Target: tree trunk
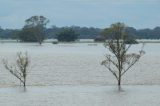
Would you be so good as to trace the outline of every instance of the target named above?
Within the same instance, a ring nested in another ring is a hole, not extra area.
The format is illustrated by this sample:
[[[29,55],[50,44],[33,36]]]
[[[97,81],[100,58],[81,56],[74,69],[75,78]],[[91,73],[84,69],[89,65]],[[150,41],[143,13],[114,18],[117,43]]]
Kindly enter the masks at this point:
[[[26,83],[24,82],[23,81],[23,86],[26,87]]]
[[[119,69],[118,82],[118,86],[120,89],[121,85],[121,72],[120,61],[119,63]]]
[[[121,80],[119,78],[118,82],[118,86],[121,86]]]
[[[118,82],[118,89],[120,92],[121,88],[121,77],[120,75]]]
[[[43,42],[39,41],[39,45],[43,44],[41,43]]]
[[[26,75],[24,73],[24,80],[23,85],[25,89],[26,86]]]
[[[23,82],[23,91],[26,92],[26,82]]]

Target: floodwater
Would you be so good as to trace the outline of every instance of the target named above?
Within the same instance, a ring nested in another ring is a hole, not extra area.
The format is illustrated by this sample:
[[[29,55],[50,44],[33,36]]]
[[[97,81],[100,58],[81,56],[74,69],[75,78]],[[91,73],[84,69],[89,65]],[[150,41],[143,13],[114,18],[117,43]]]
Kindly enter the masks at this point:
[[[6,70],[1,61],[0,68],[1,66],[0,79],[0,106],[156,106],[160,105],[160,100],[159,102],[160,94],[160,73],[159,69],[160,59],[160,44],[157,43],[155,44],[150,43],[145,45],[144,49],[146,53],[136,65],[124,76],[122,81],[123,87],[123,91],[118,92],[116,85],[116,81],[110,72],[107,71],[104,67],[99,64],[104,59],[104,55],[108,52],[103,46],[103,44],[86,43],[60,44],[54,45],[50,43],[46,43],[41,46],[35,43],[2,43],[0,46],[0,59],[7,59],[10,63],[14,64],[15,62],[17,52],[26,52],[27,50],[30,60],[30,66],[28,75],[27,80],[27,88],[26,92],[23,92],[22,88],[16,87],[20,82]],[[141,44],[135,45],[131,48],[130,52],[137,52],[141,49]]]
[[[160,104],[159,98],[160,96],[160,86],[123,86],[123,91],[119,92],[116,88],[115,86],[69,86],[63,85],[65,86],[46,86],[48,87],[43,86],[43,87],[39,86],[31,87],[27,87],[27,88],[26,92],[23,92],[23,90],[17,87],[11,88],[1,88],[0,91],[0,106],[159,106]]]

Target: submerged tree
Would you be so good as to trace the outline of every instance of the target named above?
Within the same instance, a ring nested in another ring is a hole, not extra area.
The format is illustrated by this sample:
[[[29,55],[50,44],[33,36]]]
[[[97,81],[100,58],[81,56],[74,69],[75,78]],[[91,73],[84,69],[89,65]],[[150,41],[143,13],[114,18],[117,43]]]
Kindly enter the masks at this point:
[[[138,53],[128,53],[128,51],[130,48],[132,44],[126,44],[126,42],[128,39],[129,34],[126,32],[125,28],[126,28],[125,24],[121,23],[115,23],[110,26],[110,28],[104,30],[103,35],[107,37],[108,39],[108,41],[104,43],[104,46],[108,49],[110,53],[106,54],[105,59],[101,64],[105,66],[114,76],[116,79],[118,83],[119,89],[121,85],[122,76],[137,62],[144,53],[143,48],[144,44],[141,49]]]
[[[42,16],[33,16],[31,17],[26,20],[25,19],[25,23],[26,23],[24,27],[19,35],[20,40],[30,42],[37,42],[41,45],[44,39],[45,35],[46,26],[49,22],[49,21],[46,17]]]
[[[27,86],[26,85],[26,79],[28,71],[29,61],[29,59],[26,51],[25,55],[24,53],[23,55],[20,51],[18,54],[17,52],[17,57],[16,64],[14,65],[9,65],[7,60],[3,60],[4,65],[7,70],[13,75],[20,80],[20,83],[23,83],[23,87]]]
[[[56,34],[56,38],[59,40],[57,41],[68,42],[74,41],[78,39],[79,34],[75,32],[72,28],[63,28],[60,32]]]

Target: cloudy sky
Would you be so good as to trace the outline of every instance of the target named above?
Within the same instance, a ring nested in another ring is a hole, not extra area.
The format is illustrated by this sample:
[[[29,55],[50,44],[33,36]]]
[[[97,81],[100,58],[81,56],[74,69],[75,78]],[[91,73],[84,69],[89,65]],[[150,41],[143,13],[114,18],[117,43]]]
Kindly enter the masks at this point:
[[[90,26],[102,28],[108,27],[111,24],[117,22],[123,22],[129,26],[132,26],[138,29],[143,28],[153,28],[156,26],[160,26],[160,0],[0,0],[0,11],[1,9],[0,18],[0,26],[3,28],[21,28],[25,25],[24,21],[31,16],[36,15],[42,15],[46,17],[50,20],[50,22],[48,26],[49,27],[53,25],[60,26],[69,26],[74,25],[85,26],[90,27]]]

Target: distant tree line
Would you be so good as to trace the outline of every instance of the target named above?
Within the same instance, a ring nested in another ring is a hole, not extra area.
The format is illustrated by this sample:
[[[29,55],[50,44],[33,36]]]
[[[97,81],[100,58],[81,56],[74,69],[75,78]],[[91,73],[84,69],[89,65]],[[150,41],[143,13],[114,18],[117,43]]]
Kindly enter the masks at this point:
[[[0,38],[3,39],[15,39],[18,35],[20,31],[20,29],[4,29],[0,27]]]
[[[136,30],[136,29],[132,27],[128,27],[127,29],[127,33],[128,32],[136,37],[136,38],[141,39],[160,39],[160,27],[156,27],[153,29],[148,29],[150,28]]]
[[[99,34],[100,36],[101,32],[105,29],[96,28],[92,27],[82,27],[78,26],[62,27],[53,26],[50,28],[46,28],[45,33],[46,33],[44,37],[45,39],[56,38],[57,34],[62,31],[62,30],[67,28],[71,29],[77,33],[78,35],[79,33],[78,39],[95,39]],[[160,27],[156,27],[153,29],[148,29],[150,28],[144,29],[138,29],[138,30],[132,27],[128,27],[127,30],[128,34],[129,33],[138,39],[160,39]],[[0,27],[0,38],[3,39],[10,39],[8,38],[14,39],[18,39],[18,36],[20,32],[23,29],[4,29]]]

